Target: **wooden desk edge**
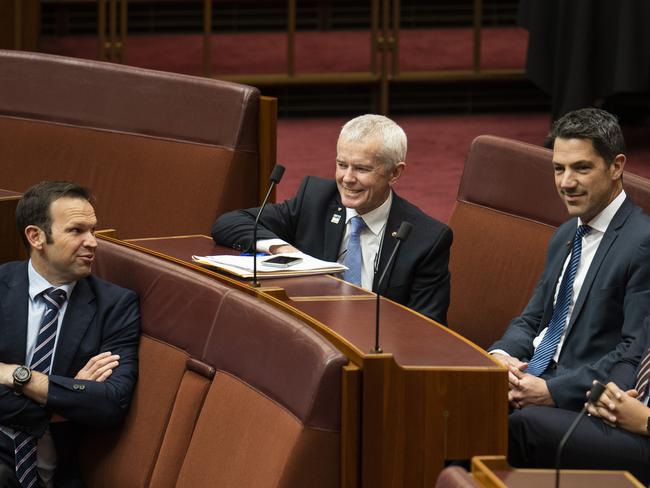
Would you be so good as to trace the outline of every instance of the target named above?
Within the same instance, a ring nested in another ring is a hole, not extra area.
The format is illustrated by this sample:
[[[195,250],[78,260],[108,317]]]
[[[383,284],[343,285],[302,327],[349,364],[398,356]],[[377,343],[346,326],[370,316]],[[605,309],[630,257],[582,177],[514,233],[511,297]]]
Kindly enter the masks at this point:
[[[369,300],[376,299],[376,294],[372,292],[366,295],[334,296],[317,296],[289,297],[277,287],[267,287],[268,291],[263,287],[259,289],[252,288],[247,284],[185,260],[152,250],[134,243],[134,241],[148,241],[168,239],[202,238],[212,240],[209,236],[197,234],[183,235],[142,238],[122,240],[108,238],[113,242],[124,245],[158,257],[196,270],[209,275],[242,291],[257,296],[266,301],[278,305],[287,312],[307,323],[312,324],[322,335],[331,340],[356,364],[362,366],[364,357],[368,355],[366,351],[362,351],[341,336],[312,317],[291,306],[291,302],[326,301]],[[502,364],[480,347],[457,332],[404,305],[382,297],[393,305],[402,309],[407,313],[416,315],[429,325],[440,329],[466,344],[488,359],[496,369],[507,370]],[[470,371],[483,370],[491,370],[491,366],[461,367],[461,369]],[[422,366],[422,369],[459,369],[454,366],[445,367],[429,366]],[[398,367],[405,369],[421,368],[418,366],[410,366],[397,363]],[[335,277],[329,277],[334,280],[341,280]]]
[[[498,477],[494,474],[493,470],[510,471],[517,471],[525,473],[538,473],[556,471],[552,469],[517,469],[509,465],[505,456],[473,456],[471,463],[471,475],[485,488],[508,488],[506,484]],[[604,472],[615,474],[620,474],[631,483],[629,485],[638,488],[646,488],[629,471],[621,470],[604,470],[570,469],[562,469],[561,473],[571,473],[578,474],[583,473],[588,474]]]

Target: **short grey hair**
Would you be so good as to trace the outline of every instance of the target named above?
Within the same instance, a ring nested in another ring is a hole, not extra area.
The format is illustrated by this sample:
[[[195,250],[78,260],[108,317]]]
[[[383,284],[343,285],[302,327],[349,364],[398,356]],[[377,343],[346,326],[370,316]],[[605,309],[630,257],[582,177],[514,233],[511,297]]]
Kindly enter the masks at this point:
[[[392,120],[382,115],[370,114],[366,114],[357,117],[347,122],[342,128],[339,137],[339,141],[354,142],[362,142],[374,138],[380,141],[381,147],[377,156],[379,162],[383,163],[386,169],[390,171],[400,162],[405,161],[407,150],[407,137],[403,129]]]

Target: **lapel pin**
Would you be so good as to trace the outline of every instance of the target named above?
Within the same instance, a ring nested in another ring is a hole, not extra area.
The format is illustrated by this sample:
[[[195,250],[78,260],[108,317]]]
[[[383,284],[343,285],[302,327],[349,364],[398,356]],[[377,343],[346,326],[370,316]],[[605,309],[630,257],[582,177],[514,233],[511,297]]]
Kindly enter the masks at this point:
[[[331,223],[336,224],[338,224],[339,223],[341,219],[341,215],[339,214],[334,214],[331,219]]]

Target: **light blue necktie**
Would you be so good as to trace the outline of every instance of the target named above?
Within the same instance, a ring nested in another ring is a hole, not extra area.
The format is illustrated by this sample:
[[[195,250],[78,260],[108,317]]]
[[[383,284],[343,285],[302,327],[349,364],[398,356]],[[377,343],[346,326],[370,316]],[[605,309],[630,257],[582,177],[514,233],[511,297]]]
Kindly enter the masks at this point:
[[[349,269],[344,272],[343,279],[348,282],[361,286],[362,251],[361,253],[360,235],[366,225],[362,217],[357,215],[350,220],[351,228],[351,232],[349,237],[346,255],[344,263]]]
[[[570,306],[572,299],[574,280],[580,260],[582,244],[582,237],[586,235],[592,230],[590,226],[586,225],[579,226],[573,239],[570,259],[561,283],[553,313],[546,332],[543,339],[535,351],[532,358],[529,362],[527,372],[533,375],[538,376],[542,375],[547,368],[556,351],[565,327]]]
[[[46,305],[46,311],[41,322],[34,352],[30,365],[30,369],[46,374],[50,373],[58,323],[59,312],[67,297],[65,290],[50,288],[41,294]],[[23,431],[16,431],[14,435],[15,465],[16,476],[23,488],[34,488],[38,486],[37,465],[37,439]]]

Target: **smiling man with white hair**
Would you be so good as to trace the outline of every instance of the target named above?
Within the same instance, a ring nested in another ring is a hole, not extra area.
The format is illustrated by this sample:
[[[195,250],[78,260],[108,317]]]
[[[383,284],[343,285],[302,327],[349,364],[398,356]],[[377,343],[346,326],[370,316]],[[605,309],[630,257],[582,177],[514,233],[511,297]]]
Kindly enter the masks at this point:
[[[401,127],[387,117],[367,114],[351,120],[343,126],[337,144],[335,180],[306,176],[295,197],[265,209],[260,219],[258,250],[274,254],[299,250],[320,259],[344,263],[351,269],[342,275],[345,280],[369,290],[377,291],[378,280],[397,241],[392,236],[404,220],[414,227],[409,238],[403,243],[399,257],[394,263],[390,283],[382,285],[381,294],[444,324],[449,303],[449,276],[448,265],[452,233],[446,225],[430,217],[395,193],[392,187],[404,174],[406,167],[407,138]],[[250,250],[252,246],[253,225],[258,209],[254,208],[223,214],[212,227],[212,236],[217,243],[243,250]]]

